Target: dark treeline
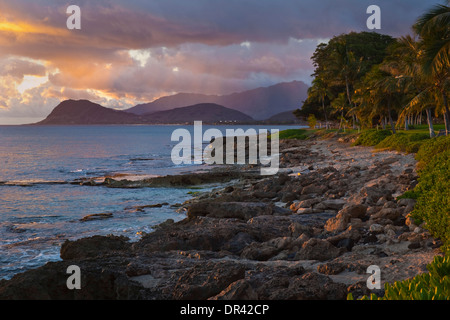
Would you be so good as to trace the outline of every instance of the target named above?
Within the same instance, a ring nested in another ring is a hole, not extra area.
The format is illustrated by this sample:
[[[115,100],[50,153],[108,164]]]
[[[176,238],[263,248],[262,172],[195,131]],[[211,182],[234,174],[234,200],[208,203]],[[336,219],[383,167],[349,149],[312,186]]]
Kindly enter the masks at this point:
[[[312,58],[315,69],[313,75],[314,79],[308,93],[308,97],[301,108],[293,112],[297,117],[304,118],[311,114],[324,121],[328,125],[330,120],[339,125],[339,129],[349,125],[355,128],[371,128],[378,125],[389,128],[395,133],[397,127],[408,129],[412,125],[422,123],[426,118],[430,131],[430,136],[434,136],[433,119],[445,122],[446,135],[450,133],[450,112],[448,104],[448,97],[450,66],[450,1],[446,0],[444,4],[435,5],[417,19],[412,28],[413,34],[397,38],[373,32],[354,32],[333,37],[327,44],[319,44]]]

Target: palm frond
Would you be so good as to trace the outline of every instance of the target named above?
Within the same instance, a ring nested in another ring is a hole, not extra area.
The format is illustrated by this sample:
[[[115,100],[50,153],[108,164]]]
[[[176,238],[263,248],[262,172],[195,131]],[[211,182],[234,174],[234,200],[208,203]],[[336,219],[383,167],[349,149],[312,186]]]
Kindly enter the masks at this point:
[[[420,17],[419,18],[416,23],[413,27],[414,31],[422,37],[429,35],[435,32],[436,28],[441,28],[443,29],[450,24],[450,7],[446,5],[439,4],[434,6],[427,12]]]

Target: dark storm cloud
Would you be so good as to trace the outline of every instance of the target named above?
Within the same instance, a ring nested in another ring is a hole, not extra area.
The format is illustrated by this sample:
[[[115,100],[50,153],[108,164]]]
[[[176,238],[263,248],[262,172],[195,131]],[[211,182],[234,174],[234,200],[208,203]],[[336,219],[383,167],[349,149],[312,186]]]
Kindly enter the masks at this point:
[[[77,44],[80,39],[93,47],[98,45],[112,49],[117,48],[144,48],[162,46],[174,46],[184,43],[200,43],[212,45],[227,45],[244,41],[265,42],[287,42],[291,37],[299,39],[312,38],[329,38],[335,35],[353,30],[357,31],[366,30],[367,6],[374,4],[380,6],[382,13],[382,28],[379,32],[396,36],[409,33],[411,25],[422,11],[431,5],[433,1],[413,0],[259,0],[197,0],[107,1],[76,1],[82,10],[82,29],[78,34],[79,38],[72,40]],[[0,3],[0,9],[24,18],[46,23],[56,28],[65,28],[65,5],[58,1],[20,1]]]

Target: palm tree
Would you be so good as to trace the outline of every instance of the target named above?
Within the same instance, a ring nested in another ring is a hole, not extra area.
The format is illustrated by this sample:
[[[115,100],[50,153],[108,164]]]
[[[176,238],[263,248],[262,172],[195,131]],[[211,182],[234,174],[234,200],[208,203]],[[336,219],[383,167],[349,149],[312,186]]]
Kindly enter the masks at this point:
[[[360,72],[361,66],[361,61],[355,58],[355,56],[352,51],[350,51],[347,44],[343,38],[337,43],[336,48],[332,55],[331,59],[334,63],[333,68],[330,70],[331,76],[338,77],[342,81],[345,86],[346,90],[346,95],[349,105],[352,106],[352,102],[351,89],[357,77]]]
[[[329,61],[333,61],[324,72],[324,76],[328,79],[334,79],[330,82],[337,86],[345,86],[345,97],[347,100],[346,106],[350,107],[350,114],[353,120],[353,126],[355,129],[356,123],[356,108],[352,100],[352,96],[353,88],[361,72],[362,64],[362,57],[358,59],[349,47],[346,38],[340,38],[334,43],[333,50],[329,57]],[[346,112],[344,114],[344,109],[341,109],[341,115],[340,128],[341,128]],[[339,98],[339,104],[343,105],[341,100]]]
[[[398,122],[404,121],[409,114],[414,113],[420,113],[426,111],[428,125],[431,138],[435,136],[433,126],[432,111],[433,107],[432,103],[435,99],[433,94],[437,93],[434,83],[430,83],[430,77],[426,76],[423,69],[424,62],[424,55],[423,44],[411,36],[400,37],[394,45],[389,48],[389,54],[383,64],[390,69],[395,74],[397,78],[404,81],[404,92],[408,101],[402,111],[399,115]]]
[[[329,89],[329,88],[327,84],[320,76],[318,76],[312,81],[312,85],[308,90],[308,97],[315,98],[316,98],[321,101],[323,111],[324,113],[325,123],[326,129],[329,129],[328,120],[325,104],[325,98],[327,97],[332,100],[333,96],[333,95]]]
[[[346,96],[344,92],[340,93],[339,93],[337,97],[331,102],[331,106],[333,109],[333,113],[335,114],[340,113],[340,121],[339,128],[339,132],[344,124],[343,122],[344,120],[344,111],[348,105],[348,101]],[[345,132],[345,127],[344,130]]]
[[[362,111],[371,118],[380,115],[388,118],[393,133],[396,133],[395,125],[392,116],[393,111],[399,108],[404,97],[404,79],[401,78],[395,75],[389,67],[383,63],[373,66],[371,70],[365,75],[360,86],[356,91],[355,101],[360,102],[360,106],[366,110]]]
[[[449,86],[450,64],[450,1],[446,0],[447,5],[436,5],[418,19],[413,27],[415,31],[421,39],[423,51],[422,70],[430,85],[434,86],[441,96],[441,98],[447,135],[450,134],[450,112],[448,104],[447,90]]]
[[[422,91],[411,100],[408,104],[403,110],[401,117],[405,116],[405,113],[417,110],[421,111],[425,109],[427,117],[427,121],[429,128],[430,139],[436,136],[433,128],[432,111],[434,98],[433,100],[433,94],[431,90],[433,88],[429,87]]]
[[[428,74],[438,74],[444,72],[448,72],[450,61],[450,0],[447,0],[447,5],[437,5],[433,7],[419,18],[413,28],[417,34],[421,37],[424,47],[424,71]]]
[[[396,103],[401,94],[400,84],[398,80],[400,79],[387,72],[382,72],[382,78],[378,80],[374,85],[379,88],[382,96],[384,96],[386,103],[388,117],[392,132],[395,134],[396,132],[395,125],[392,118],[392,110],[396,107]]]
[[[353,95],[352,99],[357,107],[353,112],[358,113],[358,117],[360,121],[363,126],[371,128],[373,122],[373,118],[378,115],[377,105],[374,100],[374,97],[371,92],[371,87],[367,83],[363,77],[362,81],[358,82],[355,87],[355,91]]]

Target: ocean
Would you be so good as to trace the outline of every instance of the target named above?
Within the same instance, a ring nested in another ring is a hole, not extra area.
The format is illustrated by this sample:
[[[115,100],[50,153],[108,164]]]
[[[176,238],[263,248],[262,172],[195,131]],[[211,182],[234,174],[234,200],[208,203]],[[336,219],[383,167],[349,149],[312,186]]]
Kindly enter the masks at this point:
[[[171,159],[172,148],[178,143],[171,141],[172,132],[181,127],[193,132],[193,126],[160,125],[150,126],[127,125],[92,126],[0,126],[0,279],[10,279],[13,275],[42,265],[47,262],[60,260],[59,252],[61,244],[67,239],[71,240],[96,235],[124,235],[137,242],[142,233],[153,231],[152,226],[170,219],[177,221],[185,218],[185,214],[179,213],[171,205],[184,202],[192,197],[192,192],[201,191],[196,188],[150,188],[120,189],[101,186],[85,186],[69,183],[84,178],[97,178],[102,179],[106,176],[141,177],[157,175],[177,174],[188,171],[205,169],[207,165],[174,165]],[[287,129],[300,127],[296,126],[237,126],[215,126],[225,134],[225,129],[247,128]],[[109,212],[113,216],[107,219],[87,221],[80,221],[84,216]],[[134,206],[169,203],[160,207],[135,211]],[[203,130],[213,127],[204,125]],[[205,190],[218,186],[210,185]]]

